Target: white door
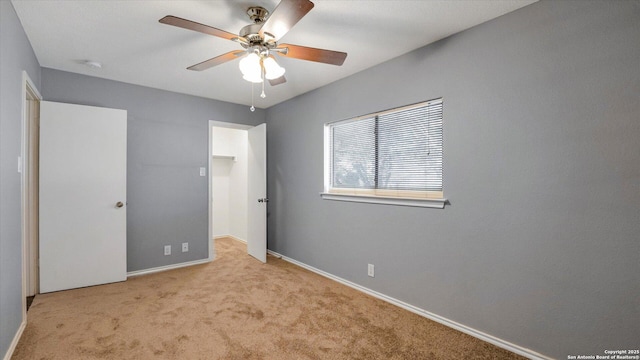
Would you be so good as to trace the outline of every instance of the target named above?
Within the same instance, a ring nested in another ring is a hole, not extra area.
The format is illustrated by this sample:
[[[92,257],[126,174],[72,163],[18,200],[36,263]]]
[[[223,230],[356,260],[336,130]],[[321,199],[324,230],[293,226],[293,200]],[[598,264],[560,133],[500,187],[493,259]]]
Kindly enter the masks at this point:
[[[248,253],[260,261],[266,264],[266,210],[267,206],[266,185],[266,124],[262,124],[248,130],[248,212],[247,237],[247,243]]]
[[[127,111],[120,110],[42,101],[40,111],[40,213],[39,244],[40,264],[40,289],[42,293],[114,282],[126,280],[126,184],[126,145]]]

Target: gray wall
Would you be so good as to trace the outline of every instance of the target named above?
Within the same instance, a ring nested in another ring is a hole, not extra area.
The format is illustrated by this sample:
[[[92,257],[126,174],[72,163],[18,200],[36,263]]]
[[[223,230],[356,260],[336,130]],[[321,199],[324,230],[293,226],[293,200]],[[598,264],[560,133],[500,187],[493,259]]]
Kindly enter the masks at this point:
[[[22,71],[26,70],[36,87],[40,87],[40,67],[38,62],[11,3],[7,1],[0,1],[0,358],[3,358],[22,321],[22,302],[21,209],[21,192],[20,175],[17,171],[17,161],[21,151],[22,112]]]
[[[127,270],[131,271],[208,258],[208,177],[199,177],[199,167],[208,167],[208,121],[213,120],[253,125],[265,122],[265,111],[258,109],[253,113],[245,106],[212,100],[56,70],[42,68],[42,94],[45,100],[95,106],[124,109],[128,111],[127,199]],[[172,245],[172,256],[163,256],[163,245]],[[189,242],[189,252],[181,254],[180,247],[181,242]]]
[[[269,248],[297,260],[489,334],[549,356],[566,359],[569,354],[601,354],[606,349],[637,348],[640,331],[640,137],[640,1],[542,1],[268,109]],[[451,204],[442,210],[321,200],[318,194],[323,189],[323,123],[443,96],[444,100],[444,191]],[[367,278],[367,263],[376,264],[376,278]]]

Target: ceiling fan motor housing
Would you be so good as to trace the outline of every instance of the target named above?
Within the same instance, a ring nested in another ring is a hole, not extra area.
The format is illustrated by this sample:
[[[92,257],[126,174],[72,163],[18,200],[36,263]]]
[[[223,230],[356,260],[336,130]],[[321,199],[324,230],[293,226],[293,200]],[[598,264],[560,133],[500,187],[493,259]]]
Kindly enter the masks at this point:
[[[246,26],[241,29],[238,36],[245,38],[251,45],[261,44],[263,42],[263,38],[259,33],[260,28],[262,27],[262,23],[255,23]]]

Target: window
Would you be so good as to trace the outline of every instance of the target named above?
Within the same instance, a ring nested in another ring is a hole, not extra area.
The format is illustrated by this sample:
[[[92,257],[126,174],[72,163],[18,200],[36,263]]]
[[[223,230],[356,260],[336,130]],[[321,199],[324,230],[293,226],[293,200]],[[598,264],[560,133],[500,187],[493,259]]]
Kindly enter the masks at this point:
[[[443,189],[443,108],[442,99],[430,101],[385,111],[325,125],[325,191],[322,195],[326,199],[383,203],[444,208]]]

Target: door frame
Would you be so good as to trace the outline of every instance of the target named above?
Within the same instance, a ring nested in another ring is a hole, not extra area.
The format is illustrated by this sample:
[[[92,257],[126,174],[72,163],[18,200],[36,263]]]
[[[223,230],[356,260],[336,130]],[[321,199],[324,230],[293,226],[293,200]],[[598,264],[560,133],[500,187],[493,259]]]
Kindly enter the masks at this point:
[[[207,245],[209,248],[209,255],[208,260],[212,262],[215,258],[215,246],[212,246],[214,230],[213,229],[213,176],[212,172],[213,140],[213,135],[212,131],[214,127],[229,128],[241,130],[248,130],[254,127],[253,125],[247,125],[234,123],[209,120],[208,125],[208,156],[207,154],[208,162],[208,202],[209,200],[208,209],[208,240]]]
[[[22,126],[21,133],[21,155],[19,165],[21,169],[21,236],[22,244],[21,248],[22,254],[22,300],[23,322],[26,322],[26,299],[29,288],[35,288],[35,293],[39,293],[38,284],[38,270],[37,257],[32,257],[33,252],[28,250],[33,248],[37,249],[38,241],[35,235],[37,226],[37,217],[35,224],[30,217],[31,203],[29,200],[35,196],[37,189],[30,185],[29,180],[30,174],[29,170],[31,165],[28,158],[29,152],[34,150],[39,143],[39,139],[37,136],[34,144],[31,140],[32,136],[36,130],[30,124],[30,119],[31,111],[27,100],[35,100],[39,104],[42,98],[37,88],[25,70],[22,73],[21,110]],[[39,113],[36,120],[39,124]],[[35,274],[35,276],[27,276],[27,274]]]

